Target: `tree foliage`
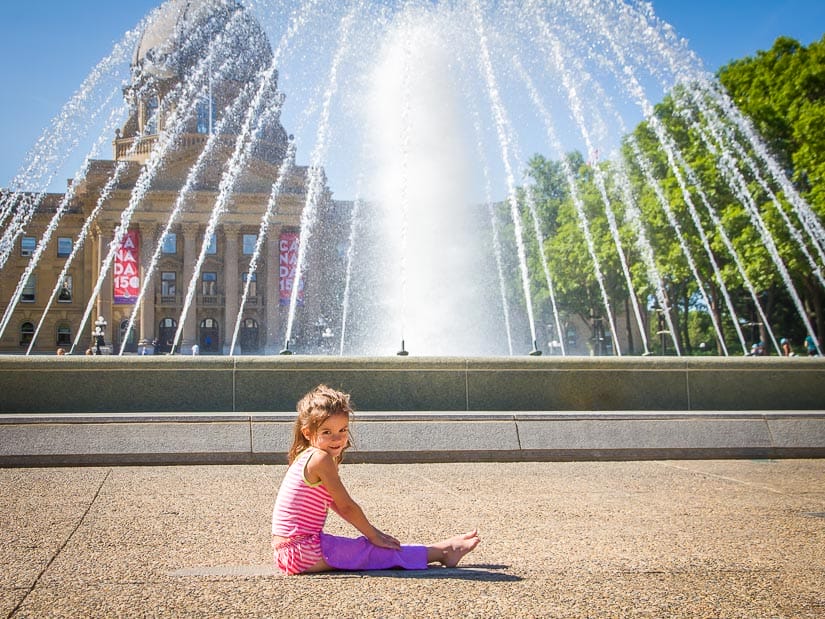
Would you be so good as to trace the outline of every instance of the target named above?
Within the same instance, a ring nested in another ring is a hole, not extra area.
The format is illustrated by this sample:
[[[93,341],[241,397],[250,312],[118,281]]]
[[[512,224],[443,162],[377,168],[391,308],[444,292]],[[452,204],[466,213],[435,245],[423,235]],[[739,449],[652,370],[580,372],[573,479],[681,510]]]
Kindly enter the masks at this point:
[[[541,249],[551,271],[559,308],[586,321],[606,314],[605,293],[613,312],[628,312],[634,295],[645,312],[645,324],[657,323],[649,314],[662,301],[674,328],[673,341],[683,352],[697,351],[699,342],[716,343],[716,350],[735,353],[755,341],[789,337],[799,346],[812,325],[818,334],[825,332],[822,240],[811,227],[805,208],[821,226],[825,216],[825,39],[806,48],[790,38],[779,38],[771,50],[730,63],[719,71],[718,80],[745,119],[744,123],[727,113],[726,100],[712,84],[681,84],[655,107],[655,117],[641,123],[626,137],[622,149],[623,162],[586,162],[580,153],[570,153],[564,161],[551,161],[537,154],[529,163],[530,190],[520,194],[525,230],[532,230],[530,200],[539,219],[544,242]],[[529,233],[532,288],[544,320],[548,322],[547,289],[534,232]],[[621,260],[628,262],[632,287],[623,275]],[[608,200],[598,188],[600,178],[606,180]],[[766,148],[778,165],[768,164],[762,154]],[[614,217],[619,227],[611,233],[608,215]]]

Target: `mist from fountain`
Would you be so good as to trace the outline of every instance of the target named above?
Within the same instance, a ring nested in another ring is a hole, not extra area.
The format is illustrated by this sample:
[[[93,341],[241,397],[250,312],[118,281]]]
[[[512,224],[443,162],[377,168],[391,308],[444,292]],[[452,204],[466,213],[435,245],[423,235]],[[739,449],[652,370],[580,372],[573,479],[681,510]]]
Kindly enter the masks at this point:
[[[108,135],[113,132],[120,122],[125,110],[121,108],[113,111],[106,126],[108,130],[107,134],[101,135],[84,161],[80,169],[67,190],[41,238],[20,278],[13,294],[0,321],[0,338],[3,335],[18,304],[29,278],[39,263],[51,238],[57,229],[58,225],[68,209],[75,195],[75,189],[87,174],[92,161],[99,151]],[[59,279],[55,286],[55,291],[59,290],[62,283]]]
[[[310,242],[316,225],[318,201],[322,190],[322,166],[327,152],[330,129],[330,110],[338,85],[338,72],[341,61],[348,48],[350,35],[358,10],[364,5],[360,0],[341,21],[340,36],[326,82],[327,86],[324,94],[321,115],[318,125],[315,147],[311,156],[308,178],[307,195],[301,217],[301,239],[294,279],[295,285],[291,292],[285,339],[287,348],[291,338],[303,273],[306,261],[306,249]]]
[[[113,98],[120,93],[122,81],[126,78],[123,69],[124,61],[132,51],[148,17],[134,29],[126,33],[115,46],[112,52],[98,63],[30,150],[26,161],[8,187],[10,191],[0,199],[0,228],[5,227],[0,242],[0,271],[4,268],[17,240],[35,213],[58,170],[91,129],[100,113],[108,109]],[[79,171],[75,176],[82,180],[83,173]]]
[[[266,209],[262,217],[253,254],[246,275],[239,309],[236,317],[229,351],[229,355],[234,355],[241,327],[245,307],[249,297],[251,285],[256,274],[260,258],[262,254],[264,243],[268,236],[270,224],[277,211],[277,200],[282,193],[284,184],[295,166],[295,143],[290,140],[276,181],[272,187]]]
[[[264,127],[298,113],[314,140],[306,180],[299,250],[284,332],[287,347],[294,336],[304,271],[322,222],[318,211],[337,149],[350,149],[350,177],[359,179],[347,241],[339,351],[386,351],[409,340],[420,354],[511,354],[527,338],[536,346],[538,333],[526,221],[537,244],[553,321],[562,354],[566,354],[562,324],[533,185],[517,186],[526,151],[549,147],[560,164],[592,267],[615,354],[622,354],[614,310],[585,204],[566,154],[577,148],[593,157],[593,177],[627,290],[649,288],[662,311],[677,354],[681,353],[659,269],[619,149],[622,141],[650,187],[677,240],[705,307],[713,306],[688,239],[659,181],[628,128],[627,117],[646,120],[668,162],[744,353],[747,343],[702,219],[709,216],[742,279],[777,351],[778,344],[752,282],[712,203],[664,125],[655,117],[651,93],[672,93],[679,114],[696,129],[706,149],[718,157],[720,172],[760,235],[809,335],[814,328],[740,166],[746,166],[773,204],[820,284],[825,288],[825,229],[811,208],[793,188],[750,125],[682,41],[644,5],[590,1],[552,10],[540,0],[491,4],[478,0],[455,3],[402,2],[378,7],[366,0],[322,8],[318,0],[257,0],[245,9],[272,18],[266,25],[281,36],[270,62],[225,111],[223,122],[244,118],[219,186],[188,284],[172,347],[179,351],[210,242],[230,205]],[[159,9],[117,43],[112,53],[99,63],[38,144],[0,201],[0,271],[29,223],[54,175],[119,89],[110,85],[122,75],[121,65]],[[220,61],[226,52],[219,33],[215,39],[190,41],[198,61],[162,104],[168,117],[122,213],[76,334],[83,333],[132,219],[164,167],[196,105],[228,67]],[[163,240],[176,223],[224,130],[220,122],[186,176],[149,263],[120,348],[121,355],[154,279]],[[299,134],[288,146],[264,210],[237,315],[226,317],[227,330],[234,323],[229,353],[234,355],[248,295],[283,187],[304,138]],[[100,146],[125,113],[115,108],[65,195],[20,279],[0,323],[2,337],[26,285]],[[119,162],[79,235],[60,277],[64,276],[126,166]],[[308,89],[315,94],[290,109],[290,76],[301,61],[317,72]],[[358,309],[358,319],[376,326],[352,329],[355,288],[373,287],[372,307]],[[517,267],[517,301],[508,300],[503,261],[511,252]],[[359,245],[378,247],[382,260],[377,275],[359,262]],[[502,239],[494,203],[499,191],[510,214],[510,239]],[[650,352],[640,298],[630,293],[633,314],[646,354]],[[644,264],[648,282],[635,282],[627,258],[629,241]],[[708,312],[723,354],[730,354],[716,312]],[[512,308],[516,305],[529,334],[513,337]],[[59,278],[29,347],[30,352],[61,285]],[[599,154],[610,152],[614,162],[609,175],[599,164]],[[491,289],[500,296],[502,318],[493,317]],[[632,242],[621,237],[623,222],[634,230]],[[773,187],[780,188],[791,207],[786,211]],[[613,189],[622,196],[623,208],[614,204]],[[227,34],[238,25],[232,19],[225,26]],[[312,59],[304,51],[318,47]]]
[[[127,337],[124,337],[119,354],[123,355],[128,339],[128,334],[132,332],[137,315],[150,286],[154,281],[154,275],[162,254],[163,241],[172,231],[174,225],[183,211],[200,175],[220,142],[225,128],[240,115],[243,106],[251,96],[250,88],[248,84],[237,96],[218,124],[210,134],[203,149],[189,171],[167,220],[146,270],[138,295],[135,300],[134,308],[130,315],[126,331]],[[140,141],[136,140],[132,147],[137,147]],[[222,74],[219,69],[218,75]]]

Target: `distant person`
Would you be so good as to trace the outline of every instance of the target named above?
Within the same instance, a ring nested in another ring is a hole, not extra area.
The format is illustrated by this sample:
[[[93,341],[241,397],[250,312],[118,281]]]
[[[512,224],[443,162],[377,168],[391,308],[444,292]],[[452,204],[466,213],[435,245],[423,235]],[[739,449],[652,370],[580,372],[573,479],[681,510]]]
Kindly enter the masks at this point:
[[[350,495],[339,477],[338,468],[346,449],[351,446],[349,431],[351,409],[349,395],[320,384],[300,400],[297,407],[298,413],[293,432],[293,443],[288,456],[290,464],[276,498],[272,520],[272,542],[276,567],[288,574],[293,574],[339,570],[382,570],[396,567],[407,569],[426,569],[429,563],[439,563],[454,568],[464,556],[475,548],[480,541],[476,530],[429,545],[401,545],[397,539],[378,530],[367,518],[362,509]],[[329,535],[322,531],[330,507],[364,535],[356,539]]]
[[[752,344],[749,355],[752,356],[766,356],[766,350],[763,342],[760,341]]]
[[[200,349],[198,344],[194,344],[192,347],[192,355],[194,356],[198,356],[200,352]]]
[[[65,355],[66,353],[65,349],[61,347],[56,350],[56,355],[61,356]]]
[[[790,342],[787,338],[781,338],[780,343],[781,350],[783,356],[788,356],[786,357],[794,356]]]
[[[807,350],[808,356],[817,356],[818,352],[817,347],[817,343],[811,335],[807,335],[805,339],[806,348]]]
[[[87,356],[93,356],[94,353],[92,349],[91,348],[87,348],[89,349],[86,349],[85,354]]]

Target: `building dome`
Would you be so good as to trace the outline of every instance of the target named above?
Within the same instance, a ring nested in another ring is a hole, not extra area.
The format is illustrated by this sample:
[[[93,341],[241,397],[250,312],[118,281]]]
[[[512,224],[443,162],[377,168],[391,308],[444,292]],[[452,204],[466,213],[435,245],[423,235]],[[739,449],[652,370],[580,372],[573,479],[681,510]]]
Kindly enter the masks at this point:
[[[221,47],[216,50],[216,58],[221,62],[228,61],[230,65],[225,73],[231,79],[245,81],[251,78],[257,70],[271,62],[272,54],[266,35],[257,20],[243,7],[234,0],[169,0],[153,12],[135,50],[132,61],[132,70],[140,76],[161,79],[179,78],[200,59],[205,57],[211,43],[221,40]]]

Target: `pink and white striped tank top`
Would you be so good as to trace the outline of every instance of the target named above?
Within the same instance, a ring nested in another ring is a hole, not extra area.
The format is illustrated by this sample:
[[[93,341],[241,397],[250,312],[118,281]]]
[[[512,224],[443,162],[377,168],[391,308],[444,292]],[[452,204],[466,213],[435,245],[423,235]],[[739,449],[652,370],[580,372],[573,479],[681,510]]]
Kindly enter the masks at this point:
[[[272,535],[288,538],[321,533],[326,519],[328,508],[334,501],[326,489],[320,483],[310,484],[305,479],[305,468],[316,449],[311,447],[300,454],[288,469],[277,495],[272,518]]]

